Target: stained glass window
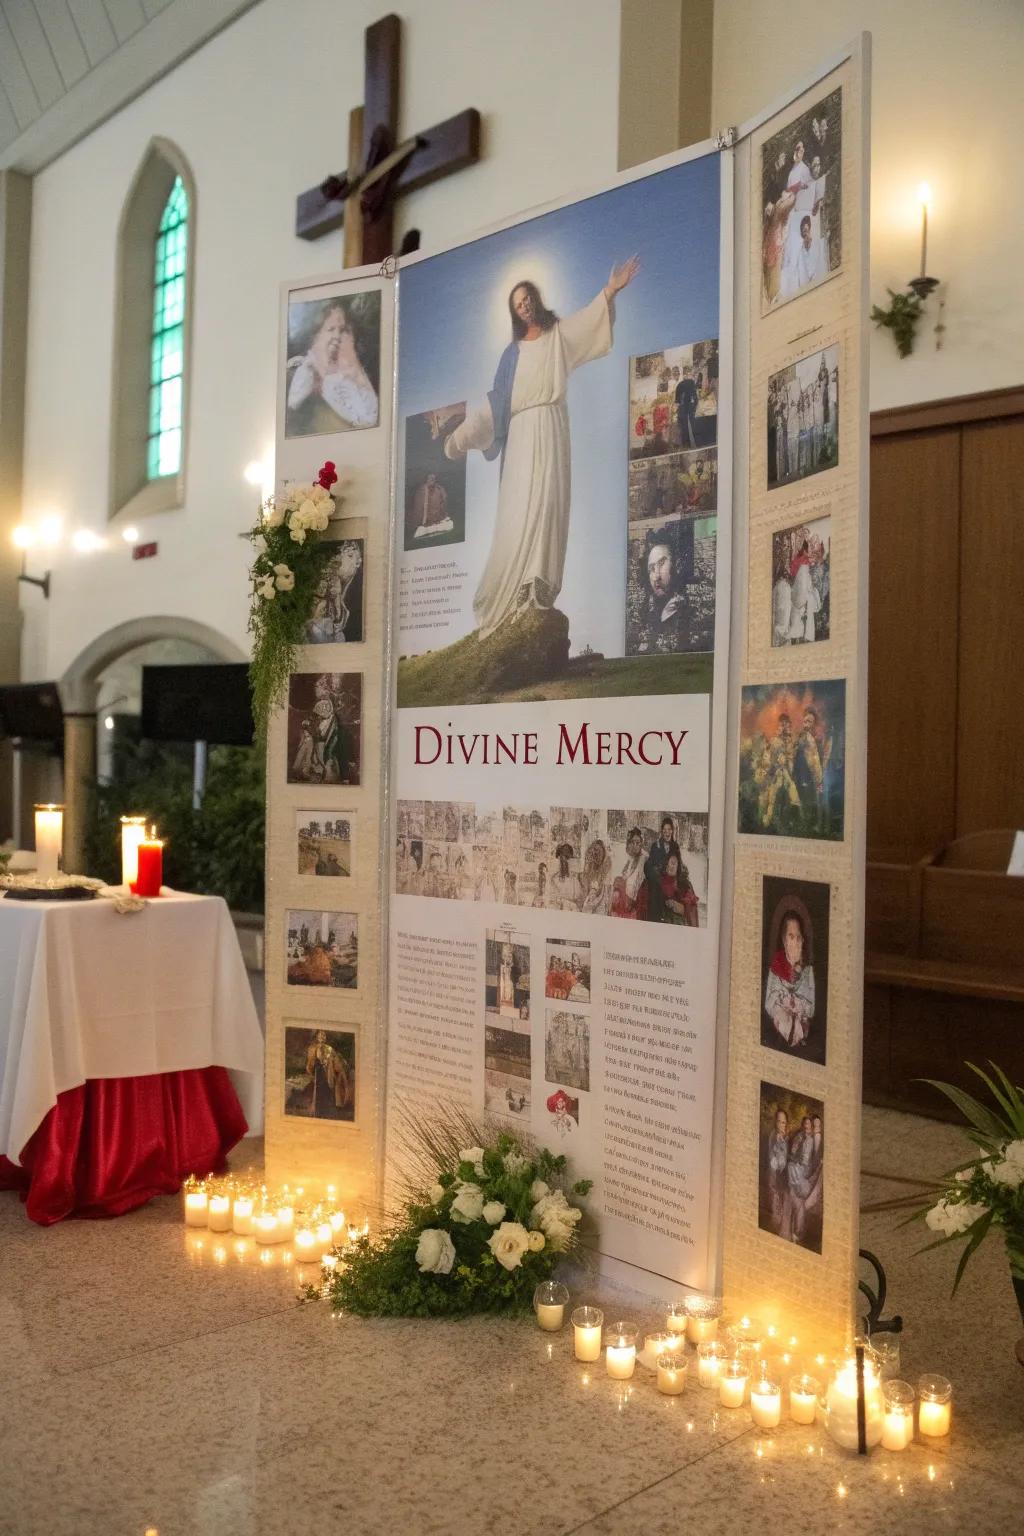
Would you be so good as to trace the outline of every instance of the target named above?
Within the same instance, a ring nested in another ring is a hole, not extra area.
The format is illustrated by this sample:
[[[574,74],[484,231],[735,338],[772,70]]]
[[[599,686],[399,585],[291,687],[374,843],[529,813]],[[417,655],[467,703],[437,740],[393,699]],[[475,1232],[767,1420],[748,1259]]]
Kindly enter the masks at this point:
[[[187,278],[188,196],[180,175],[175,180],[164,208],[155,244],[155,254],[147,458],[147,479],[177,474],[181,463],[186,282]]]

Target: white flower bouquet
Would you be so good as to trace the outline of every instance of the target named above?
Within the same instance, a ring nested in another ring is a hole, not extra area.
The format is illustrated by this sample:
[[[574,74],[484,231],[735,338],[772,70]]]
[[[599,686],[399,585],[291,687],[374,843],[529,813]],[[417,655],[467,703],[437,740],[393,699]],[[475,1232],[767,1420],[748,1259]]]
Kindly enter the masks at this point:
[[[292,671],[296,649],[304,642],[307,625],[312,615],[325,560],[329,552],[320,544],[320,536],[327,531],[336,504],[332,490],[338,478],[333,461],[325,462],[315,483],[293,482],[262,505],[260,519],[249,532],[256,554],[250,571],[251,589],[249,629],[254,638],[250,674],[254,715],[260,735],[264,734],[271,714],[280,703]]]
[[[589,1193],[590,1180],[566,1184],[566,1157],[528,1148],[517,1136],[503,1132],[488,1138],[460,1111],[454,1110],[438,1121],[426,1121],[405,1112],[402,1180],[409,1196],[379,1239],[363,1238],[328,1282],[328,1293],[338,1306],[363,1316],[461,1316],[482,1312],[528,1310],[536,1284],[550,1277],[558,1263],[577,1246],[582,1209],[574,1202]]]
[[[966,1063],[987,1087],[993,1103],[992,1109],[954,1085],[928,1080],[957,1106],[968,1122],[967,1134],[978,1156],[949,1173],[949,1182],[934,1205],[915,1214],[939,1237],[922,1252],[962,1238],[966,1240],[954,1281],[954,1295],[969,1259],[992,1229],[1002,1230],[1018,1305],[1024,1322],[1024,1093],[992,1062],[992,1076],[973,1064]]]

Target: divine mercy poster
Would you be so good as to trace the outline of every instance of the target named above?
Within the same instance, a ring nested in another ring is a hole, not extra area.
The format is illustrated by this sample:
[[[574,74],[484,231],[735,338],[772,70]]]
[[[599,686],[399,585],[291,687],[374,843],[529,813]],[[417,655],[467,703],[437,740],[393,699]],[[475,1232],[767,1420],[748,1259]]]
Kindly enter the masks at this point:
[[[389,1090],[392,1106],[448,1098],[566,1153],[579,1176],[591,1177],[600,1251],[689,1284],[704,1284],[708,1250],[722,811],[721,795],[728,623],[728,477],[719,461],[719,421],[729,386],[720,358],[720,156],[693,157],[402,267],[399,280],[396,502],[406,526],[396,543]],[[443,997],[445,1028],[428,1027]]]

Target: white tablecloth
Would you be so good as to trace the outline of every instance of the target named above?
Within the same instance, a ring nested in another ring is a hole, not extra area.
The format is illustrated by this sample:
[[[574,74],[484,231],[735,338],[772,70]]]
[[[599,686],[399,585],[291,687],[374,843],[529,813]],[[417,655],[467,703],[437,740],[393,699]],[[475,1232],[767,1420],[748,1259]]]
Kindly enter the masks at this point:
[[[223,899],[170,893],[129,914],[118,914],[109,900],[39,903],[0,900],[0,1152],[17,1164],[21,1151],[62,1092],[92,1079],[131,1077],[218,1065],[229,1069],[253,1132],[262,1125],[263,1040],[234,927]]]

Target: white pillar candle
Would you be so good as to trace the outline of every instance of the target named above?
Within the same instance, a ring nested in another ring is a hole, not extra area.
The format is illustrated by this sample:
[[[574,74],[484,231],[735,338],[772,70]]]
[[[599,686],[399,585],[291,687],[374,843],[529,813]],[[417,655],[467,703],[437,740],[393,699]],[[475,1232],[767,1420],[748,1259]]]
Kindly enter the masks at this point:
[[[794,1423],[804,1425],[813,1425],[816,1418],[819,1384],[816,1378],[805,1375],[791,1377],[790,1388],[790,1417]]]
[[[208,1225],[211,1231],[221,1233],[231,1231],[231,1198],[225,1194],[211,1194],[208,1203]]]
[[[636,1355],[635,1343],[609,1343],[606,1349],[606,1369],[609,1376],[618,1380],[628,1380],[634,1375]]]
[[[327,1254],[332,1250],[335,1244],[334,1232],[329,1221],[319,1221],[315,1230],[321,1254]]]
[[[254,1202],[251,1196],[235,1196],[232,1207],[232,1231],[239,1236],[251,1236],[254,1229]]]
[[[49,880],[58,876],[62,850],[63,820],[63,806],[47,804],[35,806],[35,826],[36,872],[38,878]]]
[[[286,1234],[280,1229],[277,1214],[273,1212],[261,1212],[254,1218],[254,1234],[256,1242],[261,1245],[271,1245],[282,1241]]]
[[[184,1200],[184,1212],[186,1225],[192,1227],[206,1227],[208,1223],[208,1197],[205,1189],[186,1190]]]
[[[685,1297],[682,1304],[686,1317],[686,1330],[689,1341],[696,1346],[716,1340],[718,1336],[719,1321],[722,1311],[722,1301],[720,1297],[698,1293]]]
[[[830,1436],[843,1448],[855,1450],[859,1449],[858,1416],[858,1392],[856,1366],[854,1359],[842,1361],[829,1384],[826,1397],[826,1422]],[[869,1361],[865,1360],[863,1369],[865,1398],[865,1444],[869,1448],[879,1444],[882,1432],[882,1392],[877,1373]]]
[[[922,1436],[937,1438],[948,1434],[951,1426],[951,1401],[931,1401],[922,1397],[919,1406],[919,1428]]]
[[[715,1388],[718,1383],[719,1374],[725,1355],[724,1347],[716,1341],[710,1341],[698,1347],[698,1381],[700,1386],[706,1388]]]
[[[128,887],[137,880],[138,870],[138,846],[146,837],[147,824],[145,817],[121,817],[122,886]]]
[[[774,1429],[780,1424],[782,1411],[782,1392],[780,1383],[761,1378],[751,1381],[750,1393],[751,1416],[756,1427],[763,1429]]]
[[[600,1309],[592,1307],[579,1307],[573,1313],[571,1318],[574,1328],[574,1355],[577,1360],[587,1363],[597,1362],[601,1358],[603,1314]]]
[[[283,1205],[278,1208],[276,1213],[278,1226],[282,1240],[290,1241],[294,1234],[294,1209],[289,1205]]]
[[[903,1450],[912,1443],[914,1434],[913,1407],[908,1411],[901,1406],[889,1405],[884,1412],[881,1444],[884,1449],[892,1451]]]
[[[687,1332],[688,1318],[684,1303],[675,1303],[670,1306],[666,1318],[666,1328],[669,1334],[681,1336],[685,1336]]]
[[[564,1318],[564,1306],[560,1304],[538,1304],[535,1309],[538,1324],[542,1330],[556,1331],[562,1327]]]
[[[718,1373],[719,1399],[721,1406],[729,1408],[739,1408],[744,1404],[749,1377],[749,1373],[745,1360],[730,1359],[723,1362]]]
[[[657,1390],[666,1395],[680,1395],[684,1390],[687,1377],[687,1360],[675,1352],[666,1352],[657,1360]]]

